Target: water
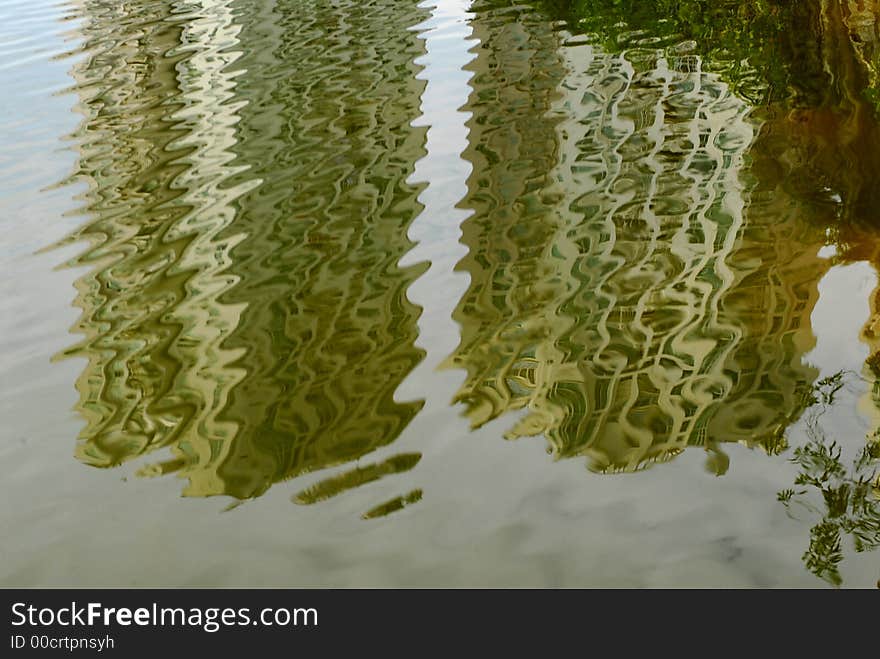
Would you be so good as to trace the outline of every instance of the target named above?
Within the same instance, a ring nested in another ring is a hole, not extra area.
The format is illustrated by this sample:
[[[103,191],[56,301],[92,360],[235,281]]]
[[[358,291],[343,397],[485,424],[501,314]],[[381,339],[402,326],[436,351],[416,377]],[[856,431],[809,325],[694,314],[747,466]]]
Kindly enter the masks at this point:
[[[11,585],[212,585],[847,586],[872,587],[880,576],[880,513],[876,492],[878,407],[876,285],[880,133],[876,101],[878,22],[870,4],[828,0],[754,8],[750,3],[714,2],[712,12],[662,2],[446,0],[403,2],[203,0],[39,2],[0,6],[2,292],[0,405],[4,478],[0,583]]]

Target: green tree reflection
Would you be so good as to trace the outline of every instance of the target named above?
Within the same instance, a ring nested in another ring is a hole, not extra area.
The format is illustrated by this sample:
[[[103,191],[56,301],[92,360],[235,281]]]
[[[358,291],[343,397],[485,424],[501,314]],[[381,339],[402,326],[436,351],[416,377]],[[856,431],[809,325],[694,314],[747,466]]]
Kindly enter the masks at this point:
[[[841,446],[836,442],[827,438],[821,426],[821,411],[833,402],[834,396],[843,385],[843,374],[839,373],[817,383],[813,401],[821,407],[810,419],[807,432],[810,439],[805,445],[796,447],[791,461],[800,468],[793,487],[780,491],[777,496],[793,516],[798,507],[821,519],[811,527],[809,547],[802,557],[806,568],[818,577],[836,586],[843,584],[839,568],[844,556],[844,537],[849,537],[856,552],[865,552],[880,548],[880,434],[874,434],[859,451],[848,468],[844,463]]]

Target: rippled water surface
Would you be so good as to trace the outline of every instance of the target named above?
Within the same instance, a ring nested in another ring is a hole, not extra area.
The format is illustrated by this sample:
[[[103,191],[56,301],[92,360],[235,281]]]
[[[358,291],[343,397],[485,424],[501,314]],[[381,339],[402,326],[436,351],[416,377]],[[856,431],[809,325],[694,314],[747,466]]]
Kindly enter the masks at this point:
[[[876,275],[880,251],[880,9],[873,0],[742,1],[498,0],[150,0],[142,2],[13,0],[0,4],[0,306],[0,458],[3,480],[0,584],[204,585],[875,586],[880,573],[880,322]]]

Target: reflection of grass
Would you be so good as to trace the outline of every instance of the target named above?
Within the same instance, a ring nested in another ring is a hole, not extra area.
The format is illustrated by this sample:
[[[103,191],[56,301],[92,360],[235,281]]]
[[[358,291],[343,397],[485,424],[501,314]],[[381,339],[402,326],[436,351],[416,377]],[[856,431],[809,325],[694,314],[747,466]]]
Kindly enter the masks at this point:
[[[849,469],[843,463],[840,446],[834,441],[828,442],[814,416],[814,421],[807,426],[811,440],[806,445],[796,448],[792,460],[800,469],[793,488],[780,491],[776,497],[790,510],[793,503],[797,503],[822,518],[811,530],[809,547],[803,556],[806,567],[818,577],[834,585],[842,584],[839,566],[843,559],[843,536],[851,536],[856,552],[870,551],[880,547],[880,431],[860,451]],[[817,384],[814,400],[824,407],[834,402],[834,394],[843,387],[842,372]],[[821,507],[811,503],[809,494],[821,493]]]

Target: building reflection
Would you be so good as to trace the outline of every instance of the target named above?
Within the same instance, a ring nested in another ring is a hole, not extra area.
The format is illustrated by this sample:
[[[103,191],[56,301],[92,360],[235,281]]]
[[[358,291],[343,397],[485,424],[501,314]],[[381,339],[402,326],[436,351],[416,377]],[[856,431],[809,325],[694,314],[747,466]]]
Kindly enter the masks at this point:
[[[570,3],[544,2],[541,7],[485,0],[472,6],[475,49],[466,158],[474,167],[462,205],[473,213],[461,229],[469,253],[458,266],[472,280],[454,315],[462,329],[461,343],[446,364],[468,374],[456,398],[475,427],[516,409],[507,437],[544,435],[557,457],[585,456],[595,471],[634,471],[674,457],[690,446],[704,447],[713,472],[726,471],[725,443],[740,442],[775,454],[785,448],[784,432],[809,406],[818,371],[804,359],[816,340],[809,324],[821,278],[833,262],[879,259],[873,230],[880,138],[870,90],[876,87],[876,20],[865,4],[825,0],[778,11],[757,31],[758,45],[731,28],[727,59],[704,50],[685,23],[659,22],[646,2],[629,18],[647,23],[621,28],[621,3],[588,2],[590,37],[578,36]],[[416,76],[424,45],[412,27],[427,18],[427,10],[386,1],[303,4],[214,0],[124,5],[88,0],[82,4],[87,55],[74,70],[86,118],[77,137],[88,221],[71,239],[90,243],[76,264],[90,267],[78,284],[82,342],[65,353],[89,360],[78,383],[86,424],[76,451],[80,461],[105,468],[148,455],[144,474],[176,473],[187,479],[186,495],[256,497],[280,480],[356,461],[395,441],[422,407],[422,401],[396,401],[393,393],[424,356],[416,345],[419,311],[405,293],[424,268],[397,265],[412,246],[406,230],[420,211],[418,186],[407,182],[424,151],[425,129],[414,126],[424,85]],[[409,451],[336,474],[295,495],[305,504],[414,467],[421,456]],[[876,293],[864,339],[879,349]],[[419,500],[414,492],[377,506],[379,512]],[[817,257],[829,240],[840,247],[836,261]]]
[[[82,315],[74,330],[86,338],[65,354],[86,357],[89,361],[76,385],[81,395],[79,409],[87,420],[77,448],[77,458],[94,466],[112,466],[163,447],[171,447],[176,465],[216,459],[236,429],[220,421],[213,401],[224,401],[239,375],[231,365],[236,355],[222,346],[222,339],[237,325],[240,308],[218,302],[218,293],[228,285],[229,243],[219,238],[219,231],[231,221],[233,189],[221,192],[218,186],[234,172],[228,148],[234,138],[233,81],[224,69],[241,54],[233,48],[237,32],[228,3],[214,2],[211,19],[193,13],[174,20],[171,3],[152,2],[136,6],[86,1],[82,6],[86,56],[74,70],[85,118],[76,137],[80,153],[78,177],[88,183],[85,210],[90,218],[71,239],[90,243],[75,263],[91,269],[76,282]]]
[[[470,254],[459,264],[472,281],[455,315],[462,327],[462,342],[447,363],[468,373],[457,398],[475,427],[517,408],[523,412],[506,436],[544,435],[557,457],[586,456],[598,471],[633,471],[673,457],[690,445],[707,449],[709,469],[722,474],[728,466],[722,445],[735,441],[776,453],[785,447],[784,431],[806,409],[818,371],[803,359],[816,342],[809,324],[820,280],[832,262],[817,256],[832,231],[838,244],[877,244],[859,209],[872,209],[870,180],[877,154],[876,123],[860,91],[866,89],[865,42],[850,38],[848,15],[828,2],[775,18],[776,29],[793,28],[789,52],[803,51],[803,30],[819,25],[821,50],[799,59],[735,68],[699,53],[699,44],[683,39],[682,25],[655,39],[649,30],[624,29],[614,37],[618,50],[603,49],[600,38],[575,37],[548,14],[500,2],[475,4],[474,34],[481,39],[473,81],[469,194],[463,205],[474,212],[462,232]],[[834,176],[847,184],[829,188],[829,204],[811,194]],[[619,29],[618,2],[610,5],[605,27]],[[803,127],[828,115],[828,136]],[[599,1],[588,16],[594,30],[603,27]],[[767,101],[757,116],[743,89]],[[778,86],[797,80],[806,84],[783,95]],[[821,76],[836,75],[837,85],[826,85]],[[822,140],[843,145],[839,151],[821,145]],[[516,21],[501,17],[519,11]]]
[[[424,53],[424,44],[410,28],[425,19],[427,11],[384,0],[368,3],[286,3],[270,9],[260,7],[243,19],[245,33],[259,37],[260,48],[248,48],[247,74],[239,80],[239,93],[247,99],[233,149],[262,184],[237,200],[237,217],[230,231],[247,235],[233,250],[230,271],[239,281],[223,295],[223,303],[246,306],[237,329],[223,345],[242,354],[238,363],[246,374],[233,390],[222,416],[240,427],[230,454],[218,470],[229,492],[241,497],[257,496],[272,483],[303,473],[353,461],[394,441],[421,408],[424,401],[395,402],[394,392],[424,355],[415,345],[420,309],[408,301],[405,291],[425,267],[400,267],[397,262],[413,247],[406,230],[421,210],[417,197],[422,187],[406,182],[424,151],[426,129],[410,125],[420,116],[420,99],[425,83],[415,78],[420,68],[412,62]],[[364,472],[356,470],[343,479],[332,478],[335,492],[363,481]],[[415,462],[390,458],[378,471],[410,468]],[[310,493],[301,493],[298,502],[312,501]]]
[[[280,480],[355,460],[395,440],[423,403],[394,401],[394,391],[423,355],[414,345],[419,309],[406,299],[406,289],[423,268],[396,265],[411,247],[406,228],[419,211],[418,187],[405,182],[424,151],[425,129],[412,127],[424,83],[415,78],[424,44],[410,28],[426,18],[426,11],[385,1],[309,4],[200,0],[123,4],[86,0],[82,6],[86,56],[74,69],[85,118],[76,139],[80,152],[78,177],[90,185],[84,201],[89,220],[70,240],[90,244],[74,264],[90,267],[77,283],[82,316],[75,329],[86,338],[64,354],[89,359],[78,383],[81,413],[88,419],[76,450],[79,460],[104,468],[149,455],[143,474],[177,473],[188,480],[185,495],[256,497]],[[419,455],[405,454],[317,486],[321,499],[368,479],[413,467]],[[317,498],[306,491],[297,500],[307,503]]]

